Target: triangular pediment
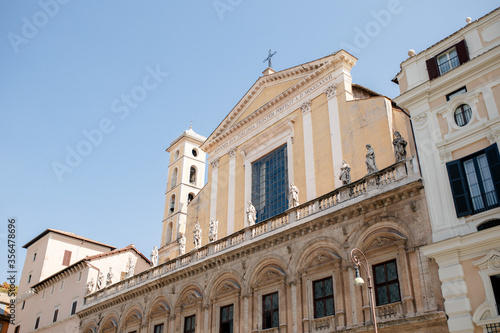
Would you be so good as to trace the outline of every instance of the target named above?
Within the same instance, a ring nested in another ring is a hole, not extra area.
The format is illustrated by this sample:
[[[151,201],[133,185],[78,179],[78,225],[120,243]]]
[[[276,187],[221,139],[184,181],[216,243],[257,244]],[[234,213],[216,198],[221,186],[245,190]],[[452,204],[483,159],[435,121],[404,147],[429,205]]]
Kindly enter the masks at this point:
[[[335,53],[311,62],[303,64],[271,74],[265,75],[259,78],[241,99],[203,144],[201,148],[205,151],[209,153],[223,140],[236,131],[237,131],[246,123],[256,117],[269,112],[271,108],[283,103],[285,99],[304,87],[326,70],[338,63],[343,62],[347,63],[350,68],[354,65],[356,58],[342,50]]]

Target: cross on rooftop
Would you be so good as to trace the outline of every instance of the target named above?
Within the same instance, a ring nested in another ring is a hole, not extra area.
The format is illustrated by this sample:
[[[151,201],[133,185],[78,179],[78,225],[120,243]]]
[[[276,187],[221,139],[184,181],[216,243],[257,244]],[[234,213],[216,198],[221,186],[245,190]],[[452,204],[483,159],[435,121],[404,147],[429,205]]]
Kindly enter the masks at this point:
[[[271,49],[269,49],[269,53],[267,58],[262,62],[266,63],[264,62],[268,61],[268,67],[270,68],[272,67],[271,60],[272,56],[274,56],[277,52],[272,53]]]

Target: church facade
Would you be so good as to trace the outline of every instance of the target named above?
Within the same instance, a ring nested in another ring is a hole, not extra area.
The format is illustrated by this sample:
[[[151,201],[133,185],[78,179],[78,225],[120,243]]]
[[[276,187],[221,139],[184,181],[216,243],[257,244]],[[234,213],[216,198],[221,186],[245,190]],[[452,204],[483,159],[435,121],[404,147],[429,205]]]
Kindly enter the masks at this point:
[[[80,312],[80,332],[147,332],[156,333],[179,332],[366,332],[374,330],[370,307],[369,288],[353,284],[357,273],[349,253],[356,248],[364,252],[368,261],[367,270],[360,269],[361,277],[368,282],[367,272],[373,277],[375,314],[378,326],[384,332],[447,332],[447,326],[436,263],[423,256],[420,248],[432,242],[429,215],[409,115],[387,98],[352,82],[351,71],[357,59],[343,50],[320,59],[277,72],[269,67],[207,139],[190,129],[179,136],[167,150],[171,155],[158,264],[143,272],[86,295]],[[203,180],[207,154],[208,180]]]

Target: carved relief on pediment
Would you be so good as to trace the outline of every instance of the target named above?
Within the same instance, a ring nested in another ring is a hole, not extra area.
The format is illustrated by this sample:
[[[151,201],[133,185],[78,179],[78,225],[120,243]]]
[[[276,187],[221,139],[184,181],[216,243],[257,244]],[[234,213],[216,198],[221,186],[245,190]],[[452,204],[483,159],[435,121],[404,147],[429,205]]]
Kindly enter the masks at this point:
[[[199,300],[200,302],[202,298],[201,296],[197,291],[191,290],[192,291],[188,291],[183,297],[179,303],[180,306],[184,308],[190,307],[195,305]]]
[[[340,257],[335,253],[329,249],[317,249],[307,256],[305,263],[305,270],[320,266],[338,263],[340,261]]]
[[[268,266],[261,270],[258,275],[256,281],[256,285],[264,285],[278,280],[286,278],[286,274],[280,267],[276,266]]]
[[[134,311],[126,317],[125,321],[125,325],[134,324],[132,323],[140,322],[140,321],[142,318],[141,314],[137,311]]]
[[[159,302],[158,304],[155,304],[150,313],[150,318],[155,317],[163,316],[167,315],[170,311],[170,310],[167,304],[163,302]]]

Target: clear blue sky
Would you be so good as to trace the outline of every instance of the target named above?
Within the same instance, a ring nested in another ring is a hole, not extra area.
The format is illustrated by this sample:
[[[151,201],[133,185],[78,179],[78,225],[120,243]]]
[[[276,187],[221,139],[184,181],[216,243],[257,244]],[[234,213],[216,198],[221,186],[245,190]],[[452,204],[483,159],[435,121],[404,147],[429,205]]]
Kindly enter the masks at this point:
[[[464,26],[466,17],[479,18],[497,7],[499,3],[493,0],[469,1],[329,1],[239,0],[163,1],[96,0],[90,1],[48,0],[36,1],[2,0],[0,5],[0,266],[4,272],[7,250],[7,217],[17,217],[18,269],[22,268],[26,251],[20,247],[47,228],[65,230],[119,247],[135,244],[138,249],[148,256],[152,247],[159,244],[166,186],[168,155],[165,151],[171,141],[189,127],[191,119],[196,132],[208,136],[267,67],[263,62],[270,47],[278,52],[272,62],[275,70],[281,70],[325,56],[343,47],[360,59],[352,72],[353,81],[390,97],[398,96],[398,87],[391,81],[410,48],[419,52]],[[68,152],[79,150],[88,156],[66,160]],[[93,134],[94,144],[88,144],[84,132]],[[366,38],[359,37],[359,31],[369,32]],[[129,94],[135,94],[136,101],[126,99]]]

